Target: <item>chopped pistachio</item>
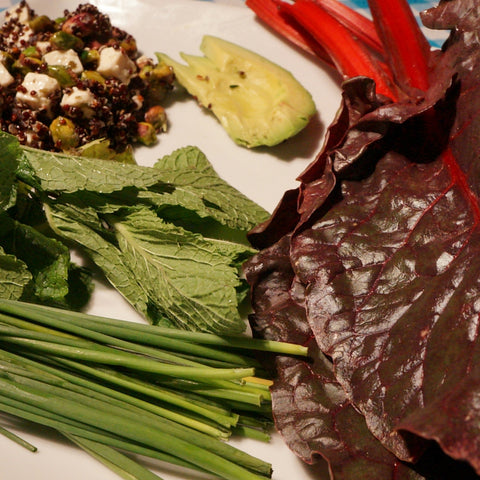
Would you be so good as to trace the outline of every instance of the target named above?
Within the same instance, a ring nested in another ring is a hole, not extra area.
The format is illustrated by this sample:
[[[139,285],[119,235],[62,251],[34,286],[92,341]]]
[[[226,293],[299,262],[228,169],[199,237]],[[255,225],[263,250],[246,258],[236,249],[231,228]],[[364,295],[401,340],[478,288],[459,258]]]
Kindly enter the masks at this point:
[[[48,16],[44,15],[34,17],[32,20],[29,21],[29,25],[32,30],[36,33],[44,31],[49,29],[53,26],[53,22],[52,21]]]
[[[67,33],[63,31],[58,31],[53,34],[50,39],[51,44],[55,47],[61,50],[78,49],[76,50],[83,48],[83,41],[79,38],[74,35]]]
[[[63,150],[68,150],[75,147],[79,145],[79,139],[78,135],[75,130],[75,124],[69,119],[63,116],[59,116],[54,119],[50,125],[50,129],[52,137],[56,145]]]
[[[163,130],[161,131],[166,131],[167,124],[165,111],[163,107],[159,105],[154,106],[149,108],[145,114],[144,118],[146,122],[152,124],[156,131]]]
[[[105,84],[105,79],[99,72],[90,70],[85,70],[87,71],[82,72],[81,77],[82,80],[86,80],[95,81],[101,84]]]
[[[56,79],[59,83],[61,87],[69,87],[74,85],[76,81],[75,80],[68,69],[66,67],[59,65],[49,65],[47,71],[48,71],[48,75]]]
[[[98,50],[94,49],[85,49],[81,52],[80,57],[80,59],[85,68],[97,68],[100,57]]]
[[[155,129],[153,125],[147,122],[139,122],[138,127],[138,141],[146,146],[150,146],[156,143],[157,137]]]
[[[32,45],[33,46],[29,46],[23,50],[23,54],[28,57],[40,58],[40,54],[36,47]]]

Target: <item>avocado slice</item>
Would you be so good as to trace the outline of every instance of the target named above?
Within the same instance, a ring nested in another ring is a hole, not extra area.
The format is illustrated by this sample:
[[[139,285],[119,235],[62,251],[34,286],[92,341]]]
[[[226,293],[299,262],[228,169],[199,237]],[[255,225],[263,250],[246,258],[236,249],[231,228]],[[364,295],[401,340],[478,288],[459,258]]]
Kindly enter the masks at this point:
[[[156,53],[158,59],[172,68],[179,83],[204,107],[212,111],[232,139],[238,144],[249,148],[260,146],[273,146],[296,134],[304,128],[317,110],[310,94],[294,77],[290,72],[260,55],[228,41],[209,35],[204,35],[200,47],[205,56],[196,56],[180,53],[181,58],[188,64],[182,64],[162,53]]]

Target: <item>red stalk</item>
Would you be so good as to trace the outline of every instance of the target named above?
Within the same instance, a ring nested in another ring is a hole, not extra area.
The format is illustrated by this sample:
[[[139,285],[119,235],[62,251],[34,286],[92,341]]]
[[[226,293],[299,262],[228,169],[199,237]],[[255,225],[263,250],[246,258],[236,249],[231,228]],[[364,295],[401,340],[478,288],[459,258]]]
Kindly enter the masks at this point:
[[[267,25],[286,39],[298,47],[332,65],[331,59],[322,47],[312,38],[310,34],[304,31],[301,26],[296,23],[294,24],[284,15],[281,14],[275,0],[246,0],[245,4]]]
[[[392,82],[408,97],[417,96],[419,90],[424,93],[429,87],[429,67],[430,47],[417,22],[406,0],[368,0],[374,24],[383,47],[373,50],[387,56],[387,61],[393,74],[387,75],[368,47],[374,46],[369,42],[377,37],[371,31],[371,22],[354,11],[355,15],[336,0],[297,0],[293,5],[276,0],[246,0],[246,4],[255,11],[260,18],[281,34],[292,40],[295,36],[291,30],[300,28],[286,21],[288,17],[294,18],[326,51],[332,59],[337,70],[346,78],[362,75],[375,79],[378,91],[398,101],[398,95],[393,93]],[[453,183],[459,187],[472,207],[476,222],[480,222],[480,208],[478,199],[469,186],[465,173],[460,168],[450,148],[442,153],[442,159],[450,173]],[[428,121],[435,126],[434,112],[430,112]],[[362,30],[367,31],[366,37],[361,35]],[[278,4],[280,11],[276,11],[275,4]]]
[[[415,88],[425,92],[429,85],[428,70],[428,60],[430,52],[430,47],[418,24],[408,3],[404,0],[369,0],[369,4],[375,26],[384,46],[385,51],[388,56],[388,62],[394,74],[397,85],[408,93],[409,89]]]
[[[389,57],[389,61],[397,83],[407,93],[411,87],[425,92],[429,87],[429,77],[428,72],[430,47],[425,37],[421,31],[406,0],[369,0],[370,8],[379,33]],[[480,208],[478,198],[470,187],[466,176],[449,146],[441,155],[441,159],[449,171],[453,182],[463,193],[470,205],[476,223],[480,222]],[[435,130],[436,120],[433,112],[428,112],[427,120],[431,123]]]
[[[325,49],[332,59],[336,68],[343,77],[348,78],[359,76],[368,76],[376,82],[377,92],[394,99],[397,97],[395,90],[380,63],[374,59],[371,53],[350,30],[318,4],[307,0],[298,0],[293,4],[279,2],[280,11],[286,13],[292,17],[308,31]]]
[[[341,3],[336,0],[312,0],[313,2],[318,4],[338,20],[361,40],[366,45],[381,56],[385,55],[384,49],[379,37],[373,21],[356,11],[342,3]]]

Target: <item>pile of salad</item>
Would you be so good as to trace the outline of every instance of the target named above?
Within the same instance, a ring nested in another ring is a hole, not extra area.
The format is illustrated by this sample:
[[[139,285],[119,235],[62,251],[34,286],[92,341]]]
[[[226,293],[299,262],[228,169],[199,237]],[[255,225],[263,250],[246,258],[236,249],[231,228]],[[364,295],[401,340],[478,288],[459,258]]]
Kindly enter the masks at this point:
[[[108,16],[90,4],[81,4],[73,11],[65,11],[61,18],[52,19],[45,15],[37,15],[27,2],[23,1],[5,13],[5,21],[0,30],[0,129],[16,136],[22,144],[50,151],[62,151],[76,149],[95,140],[106,138],[114,151],[123,152],[128,146],[138,143],[150,145],[156,142],[157,134],[166,130],[167,122],[162,102],[172,87],[174,75],[167,65],[156,62],[138,51],[135,39],[128,33],[112,25]]]

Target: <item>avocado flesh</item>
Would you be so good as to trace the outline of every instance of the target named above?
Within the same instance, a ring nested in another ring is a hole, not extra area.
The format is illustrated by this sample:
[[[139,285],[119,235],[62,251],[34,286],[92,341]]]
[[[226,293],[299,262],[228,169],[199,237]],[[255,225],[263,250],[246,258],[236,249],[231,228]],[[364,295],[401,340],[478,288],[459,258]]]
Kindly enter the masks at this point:
[[[161,53],[157,53],[158,59],[173,68],[177,81],[204,107],[212,111],[231,138],[237,143],[245,147],[270,146],[276,145],[296,134],[304,128],[317,110],[310,94],[294,77],[290,72],[254,52],[217,37],[207,35],[202,38],[200,50],[204,53],[203,57],[179,53],[186,64],[182,64]]]

